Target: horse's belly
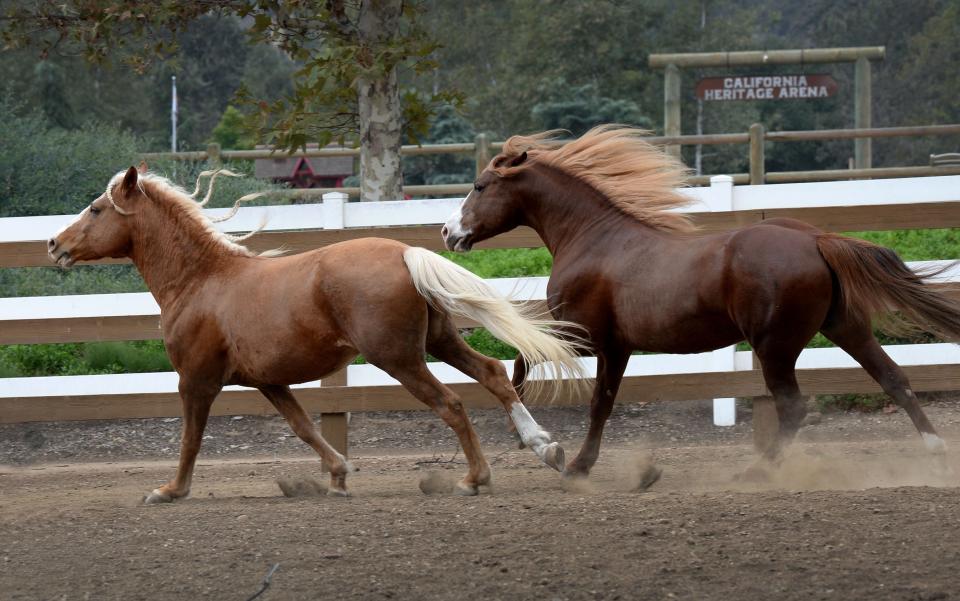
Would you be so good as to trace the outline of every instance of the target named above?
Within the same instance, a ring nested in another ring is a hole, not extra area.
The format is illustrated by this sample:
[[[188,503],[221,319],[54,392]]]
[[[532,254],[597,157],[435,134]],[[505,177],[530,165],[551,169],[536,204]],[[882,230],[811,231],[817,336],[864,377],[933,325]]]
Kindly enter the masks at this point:
[[[357,356],[357,351],[347,341],[331,336],[310,340],[303,337],[289,337],[285,341],[266,336],[259,340],[248,340],[232,349],[233,382],[247,385],[274,384],[283,385],[300,383],[319,379],[341,369]]]
[[[742,340],[743,336],[738,327],[725,316],[692,316],[690,317],[667,322],[636,324],[640,327],[625,328],[628,341],[633,350],[652,352],[686,354],[711,351],[734,344]]]

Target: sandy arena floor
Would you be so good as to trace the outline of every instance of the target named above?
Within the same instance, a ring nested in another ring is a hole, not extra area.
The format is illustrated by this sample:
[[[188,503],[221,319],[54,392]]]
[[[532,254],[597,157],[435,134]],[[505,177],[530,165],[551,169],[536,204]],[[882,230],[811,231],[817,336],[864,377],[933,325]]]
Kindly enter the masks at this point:
[[[286,498],[279,493],[277,478],[321,477],[316,459],[248,448],[224,458],[201,454],[191,498],[165,506],[140,506],[141,495],[172,476],[174,462],[162,457],[129,460],[47,457],[44,462],[12,461],[22,437],[50,436],[41,426],[5,426],[0,435],[8,467],[0,467],[0,599],[247,599],[256,592],[271,565],[280,564],[262,600],[319,599],[858,599],[958,599],[960,555],[960,478],[934,471],[903,412],[892,415],[833,415],[804,431],[782,471],[769,484],[742,484],[733,478],[752,461],[748,425],[695,443],[664,434],[625,440],[613,433],[588,486],[569,487],[529,452],[512,449],[507,439],[482,437],[494,470],[494,487],[473,498],[422,494],[417,484],[429,472],[440,478],[458,478],[465,468],[453,454],[448,433],[436,430],[444,447],[386,449],[358,443],[352,459],[362,470],[349,480],[353,498]],[[954,449],[960,445],[960,403],[943,401],[927,409]],[[633,492],[638,462],[652,449],[665,477],[647,493]],[[660,415],[655,408],[625,409],[620,418],[632,411],[654,431],[678,416]],[[581,439],[573,426],[560,437],[571,454]],[[703,418],[702,404],[663,412],[685,411]],[[951,451],[949,462],[960,474],[960,454]],[[375,438],[393,439],[386,424]],[[415,416],[394,426],[409,429]]]

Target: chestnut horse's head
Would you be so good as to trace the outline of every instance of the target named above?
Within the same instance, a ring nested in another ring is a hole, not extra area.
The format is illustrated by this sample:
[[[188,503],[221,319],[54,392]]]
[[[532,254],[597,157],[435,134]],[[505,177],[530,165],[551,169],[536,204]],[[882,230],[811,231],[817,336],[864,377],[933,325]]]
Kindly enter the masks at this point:
[[[528,159],[527,152],[510,155],[505,153],[497,156],[475,181],[474,188],[463,201],[460,207],[448,220],[441,230],[444,243],[449,250],[465,252],[470,250],[473,244],[509,230],[521,224],[521,199],[515,180],[523,175],[518,168]]]
[[[138,183],[138,170],[131,166],[126,172],[120,172],[111,179],[105,192],[80,213],[75,220],[48,240],[48,255],[59,267],[68,268],[78,261],[94,260],[106,257],[117,258],[129,255],[132,241],[132,222],[130,215],[136,212],[136,205],[144,199],[144,195]]]

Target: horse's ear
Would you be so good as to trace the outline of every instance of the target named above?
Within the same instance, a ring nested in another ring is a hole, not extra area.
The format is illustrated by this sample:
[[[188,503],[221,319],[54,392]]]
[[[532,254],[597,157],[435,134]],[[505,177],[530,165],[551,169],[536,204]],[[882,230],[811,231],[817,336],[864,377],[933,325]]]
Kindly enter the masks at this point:
[[[141,161],[137,167],[137,169],[138,173],[142,174],[147,173],[148,169],[148,166],[145,160],[141,160]]]
[[[126,173],[121,184],[121,189],[125,197],[129,197],[137,188],[138,176],[138,171],[136,167],[131,166]]]
[[[526,150],[519,155],[511,158],[507,161],[507,167],[516,167],[520,165],[526,161],[528,156]]]

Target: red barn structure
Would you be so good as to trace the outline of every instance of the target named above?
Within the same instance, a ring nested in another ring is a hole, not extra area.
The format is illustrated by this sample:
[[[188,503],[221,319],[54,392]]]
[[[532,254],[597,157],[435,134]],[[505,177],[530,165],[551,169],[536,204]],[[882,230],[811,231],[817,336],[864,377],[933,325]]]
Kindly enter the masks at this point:
[[[354,174],[354,157],[290,157],[278,152],[277,158],[255,159],[254,171],[255,177],[286,183],[295,188],[342,187],[344,179]],[[315,144],[307,144],[307,150],[315,150],[319,146]],[[338,148],[332,145],[328,148]]]

